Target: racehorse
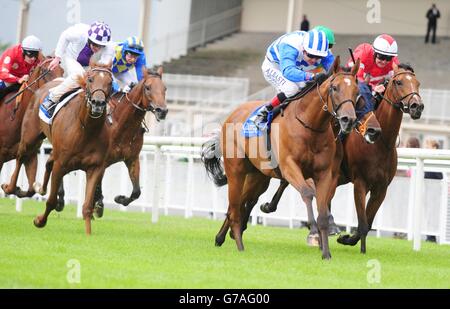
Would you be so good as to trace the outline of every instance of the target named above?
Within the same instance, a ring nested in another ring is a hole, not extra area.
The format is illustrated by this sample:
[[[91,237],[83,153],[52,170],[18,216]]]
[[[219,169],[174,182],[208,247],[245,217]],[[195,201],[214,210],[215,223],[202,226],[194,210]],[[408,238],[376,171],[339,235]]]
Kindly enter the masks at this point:
[[[358,127],[348,135],[356,135],[355,139],[362,140],[369,144],[374,144],[381,132],[381,127],[373,112],[369,112],[363,116]],[[310,230],[310,232],[307,238],[307,243],[310,245],[316,245],[318,240],[318,231],[316,220],[315,222],[311,197],[302,197],[307,209],[308,220],[307,224]],[[270,203],[265,203],[260,206],[261,211],[265,213],[275,212],[277,210],[277,206],[284,191],[289,184],[286,180],[282,179],[279,186]],[[342,151],[344,151],[339,133],[336,122],[334,125],[334,133],[336,137],[337,149],[336,156],[333,167],[333,177],[339,177],[342,160]],[[329,228],[330,235],[335,235],[340,233],[339,227],[335,224],[334,219],[331,213],[331,203],[330,205],[329,223],[330,229]],[[246,214],[246,218],[248,219],[254,205],[247,205]],[[307,179],[307,184],[312,188],[310,189],[315,190],[315,186],[312,179]],[[364,102],[360,102],[363,98],[359,97],[357,104],[364,104]],[[246,220],[244,224],[244,230],[246,227]]]
[[[412,67],[407,64],[394,65],[394,75],[387,83],[386,90],[378,107],[374,113],[380,124],[382,131],[380,138],[372,145],[364,143],[354,135],[350,135],[344,142],[345,151],[344,162],[339,184],[351,182],[354,184],[354,197],[358,220],[358,228],[354,235],[343,235],[338,238],[338,242],[345,245],[356,245],[361,238],[361,253],[366,253],[366,236],[372,226],[375,216],[385,197],[387,189],[397,171],[397,155],[396,142],[403,116],[403,113],[408,113],[413,120],[420,119],[424,106],[419,91],[420,84],[415,75]],[[370,197],[366,207],[366,195],[370,191]]]
[[[53,58],[47,57],[30,72],[30,77],[28,81],[22,85],[21,89],[22,93],[17,96],[15,101],[13,97],[17,95],[17,91],[11,93],[5,96],[0,102],[0,172],[4,163],[16,157],[20,140],[22,123],[26,109],[32,97],[38,88],[57,77],[62,77],[64,70],[59,66],[50,72],[47,68]],[[18,188],[14,187],[8,188],[5,185],[5,193],[10,194],[15,194],[20,197],[30,197],[35,193],[32,191],[22,191]],[[28,176],[33,165],[36,166],[37,161],[35,160],[26,165],[26,170]]]
[[[168,112],[165,100],[166,87],[162,79],[163,70],[161,66],[156,72],[149,69],[144,70],[144,77],[128,94],[118,93],[111,98],[111,105],[113,106],[112,117],[112,124],[106,126],[106,131],[110,142],[107,150],[106,163],[107,167],[117,162],[124,161],[127,167],[133,187],[130,197],[120,195],[115,197],[115,201],[120,204],[126,206],[140,196],[141,192],[139,183],[140,169],[139,154],[143,145],[143,137],[145,130],[143,130],[141,125],[147,111],[154,112],[157,121],[164,120]],[[103,199],[100,182],[97,187],[94,199],[95,207],[94,211],[97,216],[101,217],[103,213]]]
[[[86,172],[86,192],[83,207],[83,217],[85,221],[85,228],[86,234],[91,235],[91,224],[93,199],[95,188],[103,175],[105,168],[105,156],[109,141],[104,128],[105,124],[106,105],[112,91],[112,80],[111,63],[104,65],[91,63],[89,69],[79,78],[78,83],[84,91],[79,93],[55,115],[51,126],[41,120],[38,115],[39,105],[48,94],[49,89],[53,87],[58,83],[50,83],[46,85],[37,92],[25,116],[22,136],[19,148],[19,154],[16,164],[16,171],[25,157],[36,154],[35,150],[39,148],[43,138],[42,133],[49,139],[53,147],[52,153],[46,164],[45,178],[52,174],[50,193],[46,205],[45,213],[35,218],[34,223],[36,227],[45,227],[48,216],[57,204],[57,192],[64,175],[74,170],[80,169]],[[30,130],[24,130],[27,126]]]
[[[285,179],[303,195],[316,195],[319,212],[318,224],[320,232],[320,241],[323,259],[331,259],[328,243],[328,201],[330,197],[329,189],[333,186],[331,169],[336,147],[330,121],[332,117],[337,118],[342,132],[347,134],[352,128],[356,119],[354,106],[358,89],[355,75],[359,66],[359,60],[351,72],[342,72],[339,64],[340,60],[337,56],[326,80],[320,84],[316,81],[312,83],[314,90],[307,93],[301,98],[290,103],[285,110],[283,118],[279,117],[275,118],[272,124],[272,133],[269,138],[272,146],[273,159],[267,157],[267,151],[257,151],[249,145],[255,140],[261,145],[265,145],[265,136],[250,138],[239,138],[243,122],[261,102],[247,102],[237,108],[226,120],[222,128],[221,137],[215,136],[203,146],[202,157],[206,169],[217,185],[229,184],[228,192],[229,204],[226,218],[216,238],[216,245],[220,246],[224,242],[227,231],[231,227],[238,250],[244,250],[242,238],[242,217],[245,213],[246,203],[254,203],[267,188],[272,177]],[[312,191],[304,180],[308,178],[313,178],[316,185],[316,192]],[[224,160],[225,175],[221,165],[218,143],[220,139]],[[274,169],[273,158],[278,164]],[[311,83],[304,88],[310,87]]]

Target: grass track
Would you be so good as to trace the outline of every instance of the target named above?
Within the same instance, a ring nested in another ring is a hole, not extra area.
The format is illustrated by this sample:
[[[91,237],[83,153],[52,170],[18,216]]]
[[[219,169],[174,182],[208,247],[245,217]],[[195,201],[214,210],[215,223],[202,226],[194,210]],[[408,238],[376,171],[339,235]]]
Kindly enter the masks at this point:
[[[161,216],[159,224],[152,224],[149,213],[128,213],[106,210],[104,218],[93,221],[93,236],[88,238],[84,234],[84,221],[75,218],[75,207],[69,206],[61,213],[52,213],[45,228],[39,230],[33,226],[32,221],[35,215],[43,212],[44,204],[29,200],[24,202],[22,214],[15,212],[14,200],[0,198],[0,288],[450,288],[450,246],[423,243],[421,252],[412,252],[412,243],[404,240],[368,237],[368,254],[359,254],[359,247],[345,247],[337,244],[334,237],[330,239],[332,261],[322,261],[319,249],[305,246],[307,230],[254,226],[250,226],[244,236],[245,252],[237,252],[234,241],[228,237],[222,248],[214,247],[214,237],[221,225],[221,221],[196,218],[189,219]],[[367,275],[371,268],[366,265],[370,259],[377,259],[381,266],[381,283],[368,284]],[[80,261],[81,283],[68,283],[66,277],[69,270],[67,262],[72,259]]]

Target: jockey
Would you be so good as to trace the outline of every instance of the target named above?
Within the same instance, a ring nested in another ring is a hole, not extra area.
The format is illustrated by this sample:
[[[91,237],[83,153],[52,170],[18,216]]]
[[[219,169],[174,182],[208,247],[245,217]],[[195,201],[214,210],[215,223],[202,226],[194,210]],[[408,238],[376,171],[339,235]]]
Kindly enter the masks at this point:
[[[327,38],[328,42],[328,48],[331,49],[335,44],[336,43],[335,40],[334,32],[329,28],[325,26],[321,25],[314,27],[313,30],[322,31],[324,32]]]
[[[115,56],[113,62],[113,67],[112,69],[116,83],[113,90],[118,91],[119,86],[124,92],[128,92],[130,88],[130,84],[137,84],[143,77],[143,70],[146,66],[146,59],[144,51],[144,44],[137,36],[128,37],[124,42],[118,44],[115,48]]]
[[[365,107],[361,110],[356,110],[357,119],[360,120],[367,113],[374,109],[374,105],[372,93],[372,88],[375,94],[382,94],[385,90],[385,86],[380,84],[384,79],[393,76],[393,64],[399,64],[398,56],[398,47],[394,38],[386,34],[382,34],[376,37],[372,45],[365,43],[358,45],[354,52],[354,57],[356,61],[359,57],[361,61],[360,68],[357,74],[359,91],[365,102]],[[347,64],[350,68],[355,63],[350,59]]]
[[[41,53],[42,47],[42,42],[35,36],[31,35],[23,39],[22,43],[10,47],[0,56],[0,89],[2,89],[13,84],[21,84],[29,79],[30,72],[39,62],[43,58]]]
[[[95,22],[91,25],[83,24],[76,24],[68,28],[60,35],[55,52],[55,57],[49,65],[49,69],[52,70],[58,66],[61,60],[67,76],[64,81],[56,87],[50,89],[49,94],[41,105],[41,109],[50,117],[54,108],[62,95],[69,91],[79,87],[77,78],[85,72],[83,67],[89,66],[90,57],[94,55],[99,58],[99,62],[103,64],[111,63],[114,56],[114,46],[110,43],[111,37],[111,31],[108,25],[102,22]]]
[[[263,128],[269,113],[273,108],[279,105],[288,98],[294,96],[301,89],[305,86],[306,82],[312,80],[316,74],[311,72],[321,65],[327,72],[334,60],[334,57],[328,48],[328,41],[324,32],[312,29],[310,32],[298,31],[288,33],[280,37],[276,40],[268,47],[265,59],[262,65],[262,69],[264,77],[270,84],[274,86],[278,93],[274,98],[259,111],[254,120],[255,125],[260,128]]]

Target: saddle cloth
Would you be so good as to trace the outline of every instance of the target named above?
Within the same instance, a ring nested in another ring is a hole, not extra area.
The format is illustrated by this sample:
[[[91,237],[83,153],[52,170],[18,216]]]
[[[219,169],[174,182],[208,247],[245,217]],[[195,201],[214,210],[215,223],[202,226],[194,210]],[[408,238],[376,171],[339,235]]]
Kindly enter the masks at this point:
[[[39,107],[39,116],[41,120],[50,125],[51,125],[53,120],[55,116],[62,107],[66,105],[69,101],[79,93],[83,91],[83,89],[80,89],[76,91],[65,97],[62,101],[58,103],[52,116],[53,117],[48,117],[47,111],[45,109],[42,105],[42,103]]]
[[[250,137],[254,137],[261,136],[265,131],[269,131],[270,130],[270,126],[273,116],[273,111],[269,112],[268,117],[268,119],[265,125],[261,130],[255,125],[254,120],[256,116],[260,109],[261,109],[265,106],[263,105],[255,109],[250,115],[244,123],[241,131],[241,135],[248,138]]]

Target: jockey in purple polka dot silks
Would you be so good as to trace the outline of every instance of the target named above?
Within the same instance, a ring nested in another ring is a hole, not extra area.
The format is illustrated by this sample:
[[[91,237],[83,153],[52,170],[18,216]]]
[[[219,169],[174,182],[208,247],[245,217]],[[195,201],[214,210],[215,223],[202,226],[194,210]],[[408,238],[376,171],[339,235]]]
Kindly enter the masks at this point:
[[[63,94],[78,87],[77,76],[81,75],[85,72],[83,67],[87,67],[92,56],[98,57],[98,62],[102,64],[112,63],[114,55],[114,46],[111,42],[111,31],[108,25],[103,22],[95,22],[91,25],[79,23],[72,26],[67,29],[60,35],[55,52],[55,57],[49,65],[50,70],[54,69],[61,62],[67,76],[61,84],[49,90],[49,94],[42,104],[40,109],[51,118],[52,111]]]
[[[315,75],[314,71],[317,67],[322,66],[324,70],[328,71],[334,60],[334,56],[329,50],[329,44],[325,32],[314,29],[308,32],[298,31],[288,33],[280,37],[276,40],[268,47],[265,59],[262,65],[262,71],[265,78],[276,89],[278,94],[267,104],[260,110],[254,120],[256,126],[260,128],[264,128],[269,114],[273,108],[279,105],[288,98],[294,96],[305,86],[306,82],[312,80]]]

